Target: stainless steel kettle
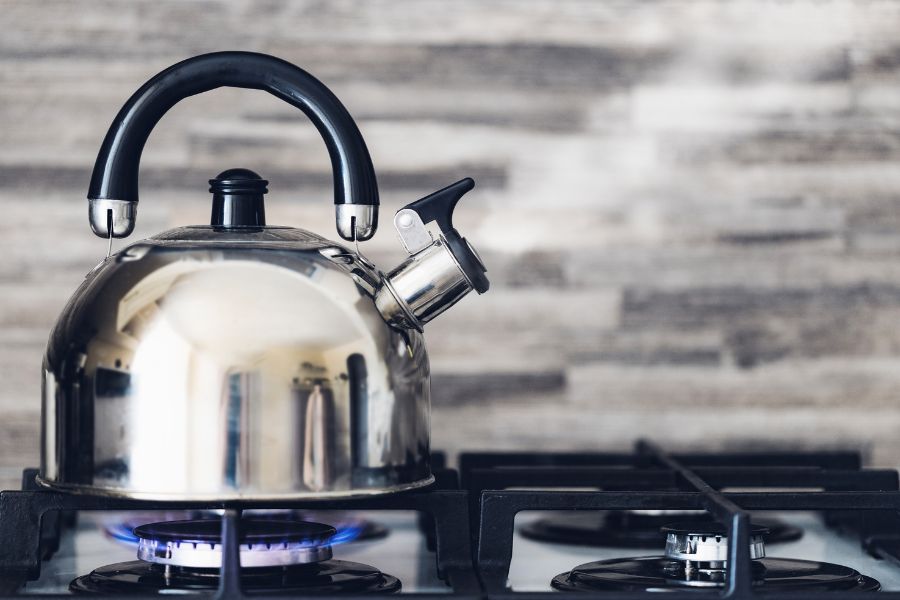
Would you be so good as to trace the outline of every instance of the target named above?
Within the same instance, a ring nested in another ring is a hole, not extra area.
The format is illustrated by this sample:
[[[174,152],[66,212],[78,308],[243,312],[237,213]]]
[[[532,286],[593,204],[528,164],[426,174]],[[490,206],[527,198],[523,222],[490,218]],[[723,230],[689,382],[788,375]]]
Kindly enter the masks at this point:
[[[268,182],[248,169],[228,169],[209,182],[212,195],[211,225],[177,228],[136,243],[106,259],[89,273],[64,310],[50,336],[43,368],[43,430],[40,484],[65,490],[162,500],[251,500],[334,497],[384,493],[425,486],[433,480],[429,466],[429,365],[421,327],[473,289],[482,294],[489,288],[483,263],[450,222],[456,202],[475,185],[467,178],[407,206],[393,219],[410,258],[386,274],[346,247],[305,230],[266,225],[264,203]],[[97,236],[123,238],[133,231],[137,211],[139,158],[147,138],[162,115],[182,98],[223,86],[262,89],[299,108],[313,121],[325,140],[333,165],[337,231],[345,241],[366,240],[377,231],[378,197],[374,170],[364,142],[349,113],[322,83],[298,67],[265,54],[225,52],[198,56],[175,65],[153,77],[130,98],[110,126],[96,162],[88,196],[90,224]]]

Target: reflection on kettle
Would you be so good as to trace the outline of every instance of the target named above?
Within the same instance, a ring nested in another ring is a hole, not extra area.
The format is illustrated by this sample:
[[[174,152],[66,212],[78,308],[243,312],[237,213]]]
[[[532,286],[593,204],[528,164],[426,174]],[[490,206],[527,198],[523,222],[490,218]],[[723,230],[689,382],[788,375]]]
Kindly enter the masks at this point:
[[[336,430],[334,396],[327,379],[320,376],[298,380],[294,389],[296,420],[297,426],[295,436],[297,455],[303,457],[303,461],[297,461],[294,476],[296,482],[311,491],[322,491],[328,489],[333,483],[332,461],[335,453],[334,444]],[[314,366],[305,364],[306,370],[312,370]]]
[[[250,409],[248,401],[252,393],[253,373],[240,372],[227,374],[227,382],[224,388],[226,393],[223,399],[224,404],[222,414],[225,422],[223,427],[224,437],[222,444],[224,460],[223,469],[223,480],[233,487],[239,486],[242,480],[250,479],[250,464],[246,433],[249,429],[249,415]]]

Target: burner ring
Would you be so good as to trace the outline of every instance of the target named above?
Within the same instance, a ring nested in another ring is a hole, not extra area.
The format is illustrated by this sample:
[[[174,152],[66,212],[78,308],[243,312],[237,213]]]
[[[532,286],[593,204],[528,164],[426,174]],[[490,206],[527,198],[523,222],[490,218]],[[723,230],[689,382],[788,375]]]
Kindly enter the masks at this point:
[[[325,561],[332,557],[330,541],[337,532],[333,527],[319,523],[266,519],[247,519],[241,521],[241,533],[239,543],[241,567],[253,568],[296,565]],[[138,539],[137,558],[150,563],[196,568],[220,568],[222,558],[221,535],[221,521],[212,519],[152,523],[136,527],[133,532]]]
[[[665,556],[671,560],[686,561],[688,565],[699,563],[721,570],[728,559],[728,545],[727,528],[716,522],[705,524],[689,523],[664,526],[661,530],[666,535]],[[751,526],[749,543],[750,559],[755,560],[765,557],[764,535],[768,534],[768,529],[760,526]]]

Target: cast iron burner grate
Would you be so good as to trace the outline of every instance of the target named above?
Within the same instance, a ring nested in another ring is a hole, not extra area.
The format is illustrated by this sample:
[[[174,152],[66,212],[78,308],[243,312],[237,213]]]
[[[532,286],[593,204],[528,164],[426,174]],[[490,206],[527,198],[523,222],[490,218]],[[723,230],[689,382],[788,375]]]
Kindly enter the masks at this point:
[[[760,576],[771,559],[753,558],[751,552],[752,528],[749,514],[762,511],[799,511],[820,513],[827,523],[857,533],[870,554],[888,559],[900,567],[900,494],[896,469],[862,469],[859,454],[847,452],[781,452],[690,454],[669,455],[649,442],[640,442],[633,453],[464,453],[459,459],[461,482],[469,492],[475,530],[475,561],[487,596],[509,594],[507,579],[511,563],[515,517],[521,511],[704,511],[722,528],[727,564],[702,566],[716,578],[714,591],[734,600],[750,600],[763,589],[768,600],[810,600],[820,591],[803,578],[813,574],[830,581],[827,587],[841,590],[841,598],[858,598],[853,595],[877,586],[876,582],[846,567],[812,561],[769,563],[769,582],[760,588]],[[608,589],[583,583],[592,575],[587,564],[583,573],[577,568],[557,579],[557,588],[568,582],[580,591],[597,593],[597,600],[608,596]],[[667,587],[669,600],[693,598],[699,591],[696,586]],[[642,594],[655,586],[639,586],[615,593]],[[673,562],[665,557],[653,557],[658,568]],[[880,592],[894,600],[900,600],[900,592]],[[799,583],[795,586],[786,585],[790,578]],[[664,573],[655,568],[653,577]]]
[[[433,455],[438,483],[432,488],[394,495],[328,502],[328,511],[418,510],[429,549],[434,550],[438,576],[449,584],[451,596],[468,600],[508,600],[523,593],[530,600],[559,600],[560,591],[520,593],[507,587],[516,513],[522,511],[705,511],[726,530],[727,569],[707,569],[723,582],[709,591],[730,600],[758,599],[760,560],[751,556],[751,515],[763,511],[801,511],[822,514],[828,524],[858,535],[867,552],[900,569],[900,493],[895,469],[863,469],[857,452],[787,452],[688,454],[671,455],[648,443],[640,443],[634,453],[466,453],[459,457],[460,477],[440,464],[442,454]],[[19,594],[24,583],[39,576],[42,559],[52,560],[65,524],[77,511],[214,511],[222,526],[222,570],[181,572],[170,565],[169,578],[190,575],[217,582],[212,593],[217,600],[247,598],[254,582],[245,578],[253,569],[241,569],[238,533],[242,511],[248,520],[254,511],[302,511],[323,509],[317,502],[215,503],[194,502],[168,503],[61,493],[35,486],[35,469],[24,472],[23,491],[0,491],[0,592],[5,598]],[[821,594],[812,587],[794,588],[767,586],[765,600],[816,600]],[[855,575],[838,566],[835,572],[819,563],[820,570],[851,584],[837,595],[843,600],[863,600],[865,585],[852,584]],[[684,586],[667,593],[667,600],[695,600],[703,588]],[[282,600],[315,596],[314,590],[272,590]],[[434,600],[434,594],[405,593],[406,600]],[[900,592],[880,591],[881,600],[900,600]],[[616,597],[634,600],[645,592],[615,592]],[[166,565],[150,564],[149,573],[164,576]],[[587,597],[602,600],[610,597],[609,591],[591,591]],[[123,600],[131,595],[110,590]],[[330,561],[291,567],[307,568]]]
[[[248,521],[269,520],[275,514],[305,514],[323,509],[322,501],[210,502],[166,502],[66,493],[40,487],[35,483],[36,469],[27,469],[23,474],[23,490],[0,492],[0,577],[0,597],[18,596],[27,582],[39,578],[43,560],[53,560],[65,530],[75,523],[73,518],[80,511],[132,512],[135,516],[151,512],[213,515],[221,533],[216,538],[213,525],[203,524],[213,543],[220,539],[220,568],[191,567],[134,561],[99,568],[71,583],[75,592],[98,593],[124,598],[139,595],[187,591],[211,594],[220,599],[238,599],[260,594],[286,598],[342,594],[390,593],[401,589],[399,580],[372,567],[338,559],[276,567],[242,568],[241,559],[247,537],[238,535]],[[456,595],[477,594],[480,589],[470,550],[467,494],[459,486],[457,472],[441,467],[437,460],[434,484],[424,489],[399,494],[328,501],[327,514],[353,514],[362,511],[413,511],[427,517],[435,563],[437,576]],[[332,528],[318,523],[312,533],[326,539]],[[172,532],[169,523],[162,529],[142,533],[161,534],[163,540]],[[303,524],[302,534],[309,534],[309,524]],[[197,538],[198,546],[211,540]],[[47,595],[48,600],[65,596]],[[341,531],[330,540],[336,543]]]

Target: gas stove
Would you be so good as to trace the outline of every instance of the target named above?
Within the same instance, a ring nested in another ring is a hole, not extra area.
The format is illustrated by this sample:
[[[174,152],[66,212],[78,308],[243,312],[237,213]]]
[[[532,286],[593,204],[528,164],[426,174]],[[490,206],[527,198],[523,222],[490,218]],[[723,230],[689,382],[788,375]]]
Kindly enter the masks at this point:
[[[425,598],[440,595],[493,598],[523,595],[542,599],[580,593],[606,598],[630,598],[660,591],[686,598],[717,591],[731,598],[767,597],[801,600],[832,591],[841,598],[867,597],[874,592],[900,598],[900,489],[896,470],[863,468],[855,453],[668,454],[653,444],[639,443],[631,453],[465,453],[457,457],[458,470],[445,468],[443,454],[434,455],[436,483],[426,489],[376,497],[325,502],[167,503],[61,493],[36,487],[33,469],[25,470],[23,490],[0,492],[0,581],[4,595],[96,595],[127,597],[174,593],[213,594],[221,598],[263,594],[286,597],[386,594]]]

